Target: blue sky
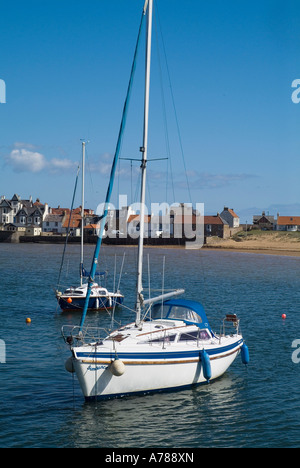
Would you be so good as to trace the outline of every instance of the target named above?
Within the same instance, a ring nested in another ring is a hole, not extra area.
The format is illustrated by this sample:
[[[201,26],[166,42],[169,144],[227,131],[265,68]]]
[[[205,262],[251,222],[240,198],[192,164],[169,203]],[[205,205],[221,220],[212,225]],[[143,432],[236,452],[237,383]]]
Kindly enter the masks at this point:
[[[300,4],[298,0],[214,0],[156,0],[155,24],[160,24],[166,52],[192,201],[205,203],[206,213],[215,213],[227,206],[235,209],[244,220],[260,210],[300,215],[299,155],[300,151],[300,106],[291,101],[293,79],[300,79]],[[114,152],[142,8],[144,0],[13,0],[0,3],[0,78],[6,82],[6,103],[0,105],[0,194],[9,198],[16,192],[23,198],[32,196],[53,206],[70,206],[77,166],[81,153],[81,138],[88,139],[86,206],[95,209],[105,196],[111,160]],[[154,33],[152,88],[151,92],[149,157],[167,157],[169,140],[171,163],[150,163],[149,168],[149,202],[190,201],[175,120],[161,47],[156,45],[156,26]],[[139,157],[139,148],[142,142],[140,105],[142,98],[143,60],[140,56],[141,65],[137,67],[136,85],[121,157]],[[137,191],[137,164],[132,169],[122,160],[114,195],[128,193],[129,200]],[[158,61],[158,48],[160,52],[166,110],[169,116],[167,137],[162,111]],[[175,190],[174,201],[171,180]]]

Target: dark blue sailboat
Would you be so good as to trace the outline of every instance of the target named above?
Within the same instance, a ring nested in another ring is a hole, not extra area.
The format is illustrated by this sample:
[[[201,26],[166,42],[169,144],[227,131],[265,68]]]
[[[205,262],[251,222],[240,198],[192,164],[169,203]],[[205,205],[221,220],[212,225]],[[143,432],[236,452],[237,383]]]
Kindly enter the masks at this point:
[[[63,311],[70,310],[84,310],[86,304],[86,310],[107,310],[112,309],[122,304],[124,300],[124,296],[119,291],[111,292],[101,285],[101,280],[106,276],[106,272],[96,272],[96,267],[90,272],[86,271],[83,265],[84,253],[84,236],[83,232],[84,226],[84,182],[85,176],[84,172],[85,164],[85,146],[86,142],[82,140],[82,211],[81,215],[82,219],[81,228],[81,250],[80,273],[80,286],[76,287],[69,287],[63,292],[56,290],[56,296],[59,306]],[[94,257],[93,263],[97,266],[99,253],[98,251],[97,257]],[[96,277],[98,277],[97,282],[95,282]],[[88,301],[86,299],[88,294]],[[84,282],[86,278],[87,282]]]

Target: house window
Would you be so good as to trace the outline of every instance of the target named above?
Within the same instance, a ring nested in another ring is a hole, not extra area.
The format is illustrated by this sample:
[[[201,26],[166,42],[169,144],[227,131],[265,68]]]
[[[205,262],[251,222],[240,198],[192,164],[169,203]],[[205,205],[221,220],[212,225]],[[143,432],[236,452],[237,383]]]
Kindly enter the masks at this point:
[[[22,224],[26,224],[26,217],[25,216],[21,216],[20,219],[20,223]]]
[[[40,224],[40,217],[35,217],[35,221],[34,219],[35,224]]]

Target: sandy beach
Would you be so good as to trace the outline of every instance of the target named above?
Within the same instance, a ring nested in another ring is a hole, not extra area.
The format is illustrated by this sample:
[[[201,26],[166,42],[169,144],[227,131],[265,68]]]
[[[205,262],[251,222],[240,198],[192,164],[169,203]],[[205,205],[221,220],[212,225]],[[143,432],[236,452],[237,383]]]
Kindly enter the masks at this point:
[[[225,240],[217,238],[210,238],[208,244],[203,247],[206,249],[219,249],[231,251],[236,251],[262,254],[292,256],[300,256],[300,238],[297,233],[273,232],[264,232],[258,231],[257,233],[253,232],[246,234],[244,232],[242,236],[237,236],[234,238]]]

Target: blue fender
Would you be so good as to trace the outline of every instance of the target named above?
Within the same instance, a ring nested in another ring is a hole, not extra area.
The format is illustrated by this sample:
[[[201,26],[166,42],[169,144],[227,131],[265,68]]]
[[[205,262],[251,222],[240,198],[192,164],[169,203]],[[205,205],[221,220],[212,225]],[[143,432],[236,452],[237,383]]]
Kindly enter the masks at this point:
[[[249,364],[250,360],[249,350],[247,345],[244,343],[241,348],[241,355],[242,363],[246,365]]]
[[[204,350],[200,351],[200,355],[202,364],[203,374],[208,383],[212,376],[210,359],[208,353],[203,349]]]

